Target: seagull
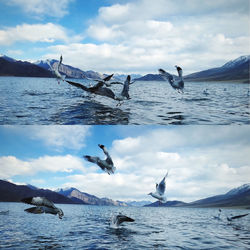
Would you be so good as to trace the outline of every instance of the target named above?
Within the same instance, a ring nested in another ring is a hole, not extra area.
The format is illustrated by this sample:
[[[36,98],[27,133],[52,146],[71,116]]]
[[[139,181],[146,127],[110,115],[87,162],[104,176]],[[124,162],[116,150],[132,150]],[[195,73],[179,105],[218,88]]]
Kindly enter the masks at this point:
[[[217,210],[219,211],[218,214],[218,216],[213,216],[214,219],[216,219],[220,220],[220,216],[222,211],[221,209]]]
[[[55,74],[57,79],[58,79],[58,84],[60,83],[59,81],[60,79],[64,81],[65,80],[65,76],[62,76],[59,72],[59,67],[61,66],[63,58],[61,54],[60,59],[60,60],[56,68],[54,69],[51,65],[48,59],[47,62],[50,67],[50,68],[54,74]]]
[[[105,81],[100,81],[95,85],[92,87],[87,87],[81,84],[67,80],[65,81],[69,83],[69,84],[82,89],[87,92],[94,94],[108,97],[113,99],[119,102],[117,105],[121,104],[120,102],[126,99],[131,99],[128,92],[129,92],[129,85],[130,85],[134,82],[130,83],[131,78],[129,74],[123,84],[123,88],[121,92],[121,93],[116,95],[110,88],[104,87],[103,86],[105,83]]]
[[[209,95],[207,87],[203,92],[203,94],[207,96],[208,95]]]
[[[165,196],[164,195],[166,183],[165,185],[165,179],[168,175],[168,171],[167,173],[160,183],[161,184],[157,184],[156,182],[156,192],[153,193],[151,192],[148,194],[157,199],[161,202],[165,203],[167,200]]]
[[[97,164],[102,170],[106,172],[110,175],[111,173],[114,174],[116,167],[115,168],[112,159],[109,154],[105,146],[101,144],[98,144],[98,146],[102,149],[104,153],[107,157],[105,160],[101,160],[99,157],[86,155],[83,156],[85,160],[86,160],[93,163]]]
[[[232,220],[244,217],[248,215],[249,213],[245,214],[244,214],[231,217],[229,218],[228,216],[227,219],[228,221],[232,221]]]
[[[110,226],[113,227],[118,228],[121,223],[126,222],[134,222],[134,219],[131,218],[121,214],[120,212],[119,214],[112,217],[111,220]]]
[[[54,203],[50,201],[46,198],[44,197],[29,197],[21,200],[23,202],[27,204],[35,205],[35,207],[32,207],[24,210],[27,212],[36,214],[47,213],[54,214],[54,215],[58,214],[58,215],[61,220],[64,215],[63,211],[59,208],[55,207]]]
[[[166,82],[167,79],[168,81],[172,87],[178,91],[180,94],[180,92],[183,93],[184,85],[183,77],[182,75],[183,73],[182,68],[176,65],[175,67],[176,67],[178,73],[179,79],[174,79],[173,75],[170,74],[165,71],[166,70],[160,69],[158,70],[160,74]]]

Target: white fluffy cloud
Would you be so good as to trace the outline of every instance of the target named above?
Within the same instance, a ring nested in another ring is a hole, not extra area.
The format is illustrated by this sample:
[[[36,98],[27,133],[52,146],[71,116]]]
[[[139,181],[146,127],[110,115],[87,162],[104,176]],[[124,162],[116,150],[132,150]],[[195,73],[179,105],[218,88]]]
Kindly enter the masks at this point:
[[[249,182],[250,170],[250,158],[249,156],[250,146],[245,135],[250,133],[248,127],[241,127],[241,130],[225,126],[212,128],[209,126],[186,127],[176,129],[157,129],[140,136],[130,137],[113,141],[110,151],[117,170],[115,174],[110,176],[105,173],[96,173],[96,168],[83,175],[69,175],[65,183],[64,187],[73,186],[83,191],[102,197],[106,196],[114,199],[127,200],[135,199],[142,200],[151,198],[146,194],[155,190],[155,183],[161,181],[162,177],[169,171],[166,194],[169,200],[176,199],[186,201],[191,201],[226,192],[230,189]],[[89,166],[93,165],[88,163]]]
[[[54,1],[46,0],[31,0],[33,1],[27,0],[9,0],[6,2],[10,5],[12,5],[20,7],[23,11],[36,16],[43,16],[45,15],[57,17],[62,17],[66,14],[68,13],[67,9],[70,2],[75,1],[73,0],[52,0]]]
[[[36,159],[24,160],[20,160],[13,156],[6,156],[0,157],[0,178],[5,179],[10,178],[17,175],[26,175],[24,176],[34,175],[40,172],[50,172],[54,173],[59,172],[64,172],[69,173],[75,170],[79,170],[83,172],[85,171],[83,165],[82,160],[76,157],[69,155],[63,156],[46,156],[40,157]]]
[[[24,126],[5,126],[14,133],[21,133],[29,138],[41,141],[50,147],[53,147],[55,150],[63,148],[74,149],[78,150],[85,146],[86,138],[91,135],[91,126],[83,126],[79,125],[69,126],[65,125],[65,126],[50,125],[46,126],[38,126],[35,125],[31,126]]]
[[[248,7],[248,1],[242,0],[240,2],[235,0],[227,1],[223,0],[217,1],[210,1],[202,4],[198,1],[194,0],[190,1],[181,0],[177,1],[161,0],[156,1],[141,0],[131,1],[100,8],[97,17],[91,21],[86,31],[86,36],[97,42],[88,43],[70,44],[63,46],[54,46],[50,47],[51,52],[44,56],[55,57],[59,52],[65,55],[65,60],[77,67],[84,69],[91,69],[102,72],[132,72],[145,73],[156,72],[158,67],[163,67],[170,71],[174,70],[173,65],[180,64],[184,69],[185,73],[188,73],[222,65],[226,62],[242,55],[249,54],[249,30],[246,24],[249,20]]]
[[[164,128],[150,129],[138,136],[132,136],[113,141],[109,151],[117,169],[114,175],[109,175],[101,171],[99,167],[92,163],[84,161],[84,159],[68,154],[61,156],[42,156],[37,158],[21,160],[14,156],[6,156],[0,157],[0,178],[9,179],[18,175],[31,176],[32,183],[43,185],[39,173],[44,173],[55,178],[60,178],[60,183],[64,183],[61,187],[75,187],[82,191],[101,197],[107,197],[120,200],[144,200],[149,199],[153,201],[147,194],[155,189],[155,183],[160,181],[169,170],[166,193],[169,200],[176,199],[186,201],[191,201],[226,192],[230,189],[249,182],[250,170],[250,157],[249,130],[248,126],[223,126],[181,126]],[[34,134],[34,138],[45,140],[49,137],[54,137],[53,127],[48,126],[31,126],[29,133]],[[62,145],[70,143],[63,136],[74,133],[78,137],[73,130],[74,126],[69,126],[72,130],[64,126],[59,126],[55,138],[62,137]],[[43,133],[47,131],[51,131],[45,137]],[[37,138],[40,127],[41,137]],[[58,139],[54,139],[52,145]],[[22,132],[19,127],[19,133]],[[103,154],[99,156],[104,158]],[[62,177],[60,173],[64,173]]]
[[[66,42],[68,41],[68,37],[67,32],[62,26],[51,23],[46,23],[48,24],[26,24],[18,25],[15,27],[9,27],[2,30],[0,30],[0,45],[8,45],[12,44],[16,42],[41,42],[52,43],[58,40]]]

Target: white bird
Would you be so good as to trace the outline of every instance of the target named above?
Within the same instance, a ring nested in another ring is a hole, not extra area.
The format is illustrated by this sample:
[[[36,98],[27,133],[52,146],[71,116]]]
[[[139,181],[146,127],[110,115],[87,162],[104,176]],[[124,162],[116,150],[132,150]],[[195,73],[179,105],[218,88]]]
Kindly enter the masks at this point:
[[[59,62],[55,68],[52,67],[49,60],[47,60],[47,62],[50,67],[51,71],[55,74],[57,79],[58,79],[58,84],[60,83],[59,80],[63,80],[63,81],[65,80],[65,76],[62,76],[59,72],[59,67],[61,66],[63,58],[61,54],[60,59],[60,61]]]
[[[208,89],[206,88],[203,92],[203,94],[207,96],[208,95],[209,95]]]
[[[220,220],[220,216],[222,211],[221,209],[217,210],[219,211],[218,214],[218,216],[213,216],[214,219],[216,219]]]
[[[131,218],[127,216],[123,215],[120,212],[118,215],[114,215],[111,219],[111,221],[110,226],[116,228],[118,228],[121,223],[126,222],[134,222],[134,219]]]
[[[99,157],[95,156],[83,155],[84,159],[90,162],[97,164],[102,170],[106,172],[110,175],[112,173],[113,175],[116,169],[116,168],[113,163],[112,159],[109,154],[105,146],[101,144],[98,144],[98,146],[102,149],[104,153],[107,157],[105,160],[100,159]]]
[[[179,79],[174,79],[173,75],[170,74],[162,69],[160,69],[158,70],[160,74],[163,78],[164,80],[168,80],[168,81],[172,87],[178,91],[179,92],[183,93],[184,85],[183,77],[183,73],[182,68],[176,65],[175,67],[176,67],[178,73]]]
[[[157,199],[161,202],[165,203],[167,200],[168,199],[164,196],[165,190],[166,185],[165,180],[168,175],[168,173],[167,173],[160,183],[161,184],[157,184],[156,182],[156,192],[153,193],[151,192],[148,194]]]
[[[27,204],[35,205],[37,207],[32,207],[24,210],[29,213],[39,214],[44,213],[49,213],[55,215],[59,214],[58,215],[61,220],[64,215],[63,211],[59,208],[56,207],[53,202],[49,201],[47,198],[43,197],[29,197],[21,200],[23,202]]]

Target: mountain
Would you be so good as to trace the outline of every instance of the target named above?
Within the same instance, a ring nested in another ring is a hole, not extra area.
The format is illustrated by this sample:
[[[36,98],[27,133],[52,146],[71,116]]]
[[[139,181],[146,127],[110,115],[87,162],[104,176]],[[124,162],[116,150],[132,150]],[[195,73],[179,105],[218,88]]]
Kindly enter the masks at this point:
[[[0,76],[8,76],[35,77],[53,77],[52,73],[50,71],[28,62],[18,61],[15,60],[11,58],[5,56],[1,56],[0,59]]]
[[[87,71],[83,71],[77,68],[73,67],[69,65],[61,64],[59,71],[62,75],[66,75],[66,77],[71,78],[81,79],[84,78],[100,79],[104,76],[103,75],[97,72],[91,71],[92,70]],[[52,68],[56,68],[59,62],[59,61],[54,59],[50,60],[49,59],[45,60],[41,60],[34,62],[34,64],[47,70],[51,70],[49,64],[49,62],[52,67]]]
[[[125,202],[130,206],[140,207],[151,204],[151,202],[149,201],[127,201],[129,202]]]
[[[189,203],[188,206],[203,207],[223,207],[244,206],[249,206],[250,208],[250,184],[245,184],[237,188],[231,190],[225,194],[219,195],[214,196],[199,200]]]
[[[172,206],[177,207],[175,206],[182,207],[245,207],[250,208],[250,184],[245,184],[241,186],[233,189],[224,194],[214,196],[188,203],[186,203],[179,201],[169,201],[164,204],[159,204],[159,202],[158,201],[151,204],[145,206],[155,207],[158,206],[165,206],[167,207]]]
[[[62,195],[47,189],[36,189],[32,186],[33,188],[28,187],[30,186],[24,185],[18,185],[8,182],[9,181],[0,180],[0,202],[18,202],[22,199],[27,197],[36,196],[40,196],[45,197],[54,202],[54,203],[75,204],[75,202],[68,198]]]
[[[127,204],[123,202],[118,201],[114,201],[110,199],[106,198],[99,198],[93,195],[79,191],[78,189],[74,188],[70,187],[72,188],[63,189],[59,189],[55,191],[58,192],[58,193],[73,200],[78,203],[82,204],[97,205],[116,206],[127,206]]]
[[[190,74],[183,78],[187,81],[223,81],[240,80],[244,82],[249,82],[249,73],[250,57],[249,55],[247,56],[242,56],[234,60],[228,62],[223,65],[223,66],[202,71]]]
[[[0,54],[0,58],[2,58],[6,60],[6,61],[13,62],[18,61],[14,59],[2,54]]]
[[[187,203],[180,201],[175,200],[173,201],[167,201],[166,203],[162,203],[158,201],[155,202],[144,206],[147,207],[181,207],[186,205]]]
[[[134,79],[137,81],[164,81],[164,79],[158,74],[149,74],[145,75],[141,77]]]

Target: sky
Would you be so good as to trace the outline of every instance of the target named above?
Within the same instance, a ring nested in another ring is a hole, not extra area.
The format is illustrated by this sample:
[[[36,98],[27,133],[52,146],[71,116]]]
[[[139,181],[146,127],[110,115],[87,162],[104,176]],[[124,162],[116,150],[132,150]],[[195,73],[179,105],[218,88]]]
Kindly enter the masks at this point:
[[[34,126],[0,126],[0,179],[4,179],[17,184],[23,184],[28,183],[40,188],[48,188],[54,190],[58,188],[74,187],[80,190],[99,197],[105,197],[125,201],[134,200],[138,201],[144,200],[155,201],[148,193],[155,191],[155,183],[159,183],[167,172],[170,171],[166,181],[166,195],[168,200],[179,200],[188,202],[214,195],[226,193],[231,189],[250,182],[250,126],[117,126]],[[104,159],[105,157],[101,149],[96,145],[100,143],[106,146],[113,160],[116,170],[115,175],[109,175],[101,170],[98,166],[83,159],[83,155],[99,156]]]
[[[175,71],[174,65],[180,65],[186,74],[221,66],[227,62],[241,56],[250,54],[249,37],[249,0],[215,0],[205,1],[191,0],[94,0],[7,0],[0,0],[0,53],[17,59],[33,61],[44,59],[58,59],[62,53],[65,63],[84,70],[93,70],[102,73],[138,73],[142,74],[151,73],[157,73],[157,68],[163,68],[171,73]]]

